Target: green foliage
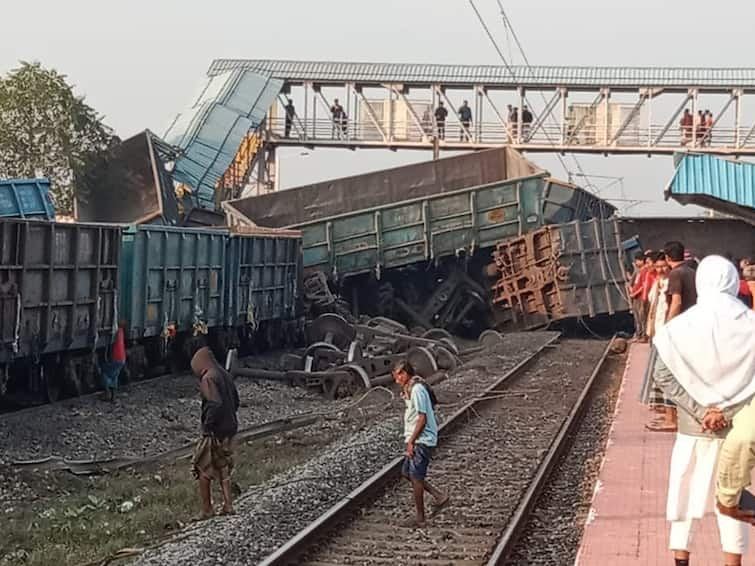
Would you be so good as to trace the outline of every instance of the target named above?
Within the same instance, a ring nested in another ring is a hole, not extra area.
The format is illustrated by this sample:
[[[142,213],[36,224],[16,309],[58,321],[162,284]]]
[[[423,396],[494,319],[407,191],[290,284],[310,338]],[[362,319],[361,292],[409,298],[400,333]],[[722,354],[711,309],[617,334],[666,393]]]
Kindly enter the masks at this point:
[[[0,178],[29,177],[48,177],[52,180],[51,194],[58,213],[69,214],[73,211],[73,190],[76,180],[99,155],[110,147],[114,140],[111,129],[104,125],[95,111],[85,103],[83,98],[75,95],[65,76],[52,69],[45,69],[38,63],[23,63],[20,67],[9,72],[4,78],[0,76]]]

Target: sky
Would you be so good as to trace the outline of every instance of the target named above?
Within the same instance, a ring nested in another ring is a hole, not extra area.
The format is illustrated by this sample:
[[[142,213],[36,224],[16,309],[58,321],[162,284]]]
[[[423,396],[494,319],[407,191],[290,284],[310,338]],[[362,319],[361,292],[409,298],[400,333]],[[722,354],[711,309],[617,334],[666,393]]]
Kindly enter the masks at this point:
[[[501,64],[467,0],[290,0],[286,2],[218,0],[132,0],[125,2],[82,0],[5,0],[0,47],[0,75],[17,66],[19,61],[38,61],[67,75],[76,89],[123,138],[147,128],[161,135],[177,113],[187,106],[203,83],[210,61],[220,57],[473,64]],[[752,66],[751,40],[755,6],[741,0],[720,0],[714,4],[685,0],[636,0],[629,2],[598,0],[503,0],[503,4],[532,64],[571,65]],[[579,160],[586,174],[623,179],[623,184],[615,183],[603,196],[641,201],[624,212],[633,215],[698,215],[700,210],[663,201],[662,193],[673,172],[671,157],[579,156]],[[374,151],[318,150],[313,152],[291,149],[280,153],[281,186],[287,187],[429,159],[429,153],[413,151]],[[510,44],[495,0],[475,0],[497,40],[515,64],[522,61]],[[530,158],[562,179],[567,176],[555,157],[538,153]],[[594,180],[599,187],[611,182]]]

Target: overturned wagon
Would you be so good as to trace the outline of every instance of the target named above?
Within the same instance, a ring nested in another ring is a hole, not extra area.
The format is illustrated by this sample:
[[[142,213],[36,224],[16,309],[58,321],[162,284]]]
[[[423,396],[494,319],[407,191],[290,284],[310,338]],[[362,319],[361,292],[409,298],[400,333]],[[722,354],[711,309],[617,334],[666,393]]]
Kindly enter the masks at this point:
[[[592,318],[601,315],[611,315],[629,310],[624,258],[625,252],[617,220],[613,218],[582,221],[547,226],[528,234],[499,242],[493,254],[494,262],[488,268],[488,274],[495,279],[492,289],[493,312],[497,327],[504,330],[530,330],[545,327],[554,322],[570,319]]]
[[[476,331],[489,325],[489,302],[484,267],[489,263],[493,247],[503,239],[536,230],[544,225],[612,216],[614,208],[584,190],[555,179],[514,150],[506,147],[396,168],[224,203],[224,208],[230,225],[286,227],[301,229],[303,237],[303,262],[306,275],[326,274],[330,282],[349,300],[354,311],[401,318],[410,325]]]

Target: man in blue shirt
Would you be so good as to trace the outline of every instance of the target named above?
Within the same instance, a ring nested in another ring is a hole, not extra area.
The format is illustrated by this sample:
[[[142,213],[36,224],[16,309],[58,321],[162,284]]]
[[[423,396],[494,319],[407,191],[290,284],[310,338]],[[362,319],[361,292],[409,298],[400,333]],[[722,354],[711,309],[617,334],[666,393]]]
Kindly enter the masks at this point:
[[[429,388],[415,372],[410,363],[403,360],[395,366],[392,373],[395,382],[401,387],[406,406],[404,417],[404,438],[406,445],[406,451],[402,467],[402,475],[411,481],[417,517],[406,525],[421,528],[426,526],[424,508],[424,490],[433,496],[432,506],[436,512],[448,502],[449,496],[426,481],[427,470],[431,457],[433,448],[437,445],[438,435],[438,428]]]

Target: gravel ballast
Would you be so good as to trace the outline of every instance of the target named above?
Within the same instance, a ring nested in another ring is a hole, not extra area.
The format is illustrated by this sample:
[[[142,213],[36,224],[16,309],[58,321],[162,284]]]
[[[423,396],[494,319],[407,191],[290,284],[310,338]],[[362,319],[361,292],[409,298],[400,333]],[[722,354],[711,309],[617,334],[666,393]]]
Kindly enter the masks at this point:
[[[257,563],[402,452],[401,431],[403,402],[396,398],[392,407],[384,411],[383,416],[365,424],[362,429],[337,439],[319,456],[244,494],[236,503],[237,516],[216,518],[189,528],[172,540],[146,552],[135,564],[154,566],[168,564],[212,565],[216,564],[241,565]],[[503,343],[491,351],[481,353],[456,371],[447,379],[434,387],[439,399],[441,420],[456,410],[461,403],[480,392],[554,336],[552,332],[507,335]]]

